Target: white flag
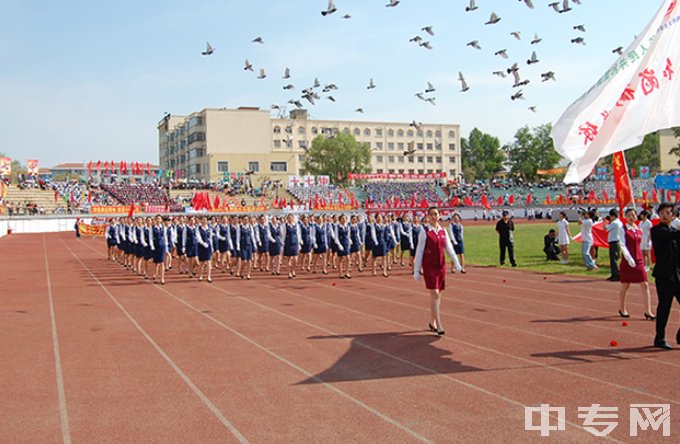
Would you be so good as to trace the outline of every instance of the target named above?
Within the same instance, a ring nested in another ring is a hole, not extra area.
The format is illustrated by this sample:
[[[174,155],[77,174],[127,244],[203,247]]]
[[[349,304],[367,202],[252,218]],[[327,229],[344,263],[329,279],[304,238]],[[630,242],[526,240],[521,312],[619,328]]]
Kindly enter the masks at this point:
[[[579,183],[588,176],[599,159],[613,153],[635,147],[641,143],[645,135],[658,130],[680,125],[680,88],[677,78],[680,74],[675,72],[680,66],[680,8],[677,0],[664,0],[662,7],[645,29],[589,91],[571,105],[554,125],[551,133],[557,152],[572,162],[564,180],[565,183]]]

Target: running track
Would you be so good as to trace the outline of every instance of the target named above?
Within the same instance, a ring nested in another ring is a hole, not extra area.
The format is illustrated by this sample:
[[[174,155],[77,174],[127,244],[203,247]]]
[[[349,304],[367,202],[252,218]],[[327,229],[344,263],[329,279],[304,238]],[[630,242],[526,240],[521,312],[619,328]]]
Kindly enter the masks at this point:
[[[11,235],[0,240],[0,265],[4,275],[0,311],[0,442],[180,442],[185,443],[232,442],[584,442],[605,440],[619,442],[660,442],[662,431],[641,431],[636,439],[629,436],[629,405],[633,403],[671,404],[671,441],[680,431],[680,350],[667,352],[649,347],[655,324],[641,319],[643,311],[638,288],[630,288],[629,310],[633,316],[625,327],[616,314],[618,284],[581,277],[542,275],[506,269],[469,267],[468,275],[451,275],[442,308],[447,335],[441,338],[425,331],[430,307],[422,282],[414,282],[405,268],[397,267],[389,279],[355,272],[352,281],[301,272],[295,280],[254,273],[251,282],[215,273],[213,284],[180,277],[173,269],[164,287],[147,282],[105,259],[102,239],[74,239],[71,233]],[[524,406],[566,406],[566,429],[541,439],[539,431],[524,431]],[[597,403],[619,408],[619,426],[606,438],[596,438],[584,430],[577,408]],[[669,343],[680,323],[677,304],[668,327]]]

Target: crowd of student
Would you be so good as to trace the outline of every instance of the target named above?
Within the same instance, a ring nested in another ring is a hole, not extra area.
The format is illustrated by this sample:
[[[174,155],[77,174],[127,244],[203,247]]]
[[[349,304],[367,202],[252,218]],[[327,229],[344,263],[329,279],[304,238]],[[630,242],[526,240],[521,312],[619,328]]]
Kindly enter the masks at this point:
[[[424,199],[431,203],[436,203],[443,197],[437,190],[437,185],[433,182],[376,182],[362,185],[367,197],[371,202],[380,204],[398,199],[402,201],[410,201],[413,197],[419,203]]]

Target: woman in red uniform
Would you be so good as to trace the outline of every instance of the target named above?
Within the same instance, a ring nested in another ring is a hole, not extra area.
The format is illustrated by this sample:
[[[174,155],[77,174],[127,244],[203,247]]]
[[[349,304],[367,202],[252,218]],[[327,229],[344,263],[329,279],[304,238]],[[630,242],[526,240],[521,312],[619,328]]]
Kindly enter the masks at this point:
[[[414,279],[419,280],[422,268],[426,288],[430,291],[431,315],[431,321],[428,325],[429,329],[439,335],[444,335],[445,333],[441,320],[440,311],[441,293],[445,288],[445,281],[447,268],[444,251],[448,253],[449,257],[454,258],[455,254],[451,241],[447,232],[439,223],[439,210],[435,207],[428,209],[427,222],[419,234],[415,257],[414,274]],[[460,271],[460,264],[457,269]]]
[[[637,215],[635,209],[629,208],[625,213],[624,240],[621,244],[622,255],[623,257],[620,267],[620,281],[622,285],[619,293],[620,303],[619,316],[626,318],[630,316],[626,309],[626,295],[631,283],[639,283],[645,304],[646,308],[644,315],[646,320],[655,320],[656,316],[652,313],[650,293],[647,274],[644,265],[644,259],[641,247],[642,237],[642,229],[636,225]]]

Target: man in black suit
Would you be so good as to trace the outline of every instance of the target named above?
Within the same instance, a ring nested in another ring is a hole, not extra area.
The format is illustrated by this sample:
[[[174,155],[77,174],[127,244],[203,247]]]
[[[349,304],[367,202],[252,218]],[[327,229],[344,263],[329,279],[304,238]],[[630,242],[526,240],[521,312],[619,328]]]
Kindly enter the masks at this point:
[[[651,238],[656,258],[656,263],[653,273],[655,280],[659,303],[657,308],[656,331],[654,346],[665,349],[673,349],[665,340],[665,332],[674,296],[680,303],[680,232],[671,227],[671,222],[674,216],[674,206],[669,203],[662,203],[658,208],[657,212],[659,216],[660,223],[651,229]],[[680,345],[680,331],[679,329],[675,339]]]
[[[510,262],[513,268],[517,266],[514,253],[514,224],[513,220],[509,218],[509,212],[504,210],[501,218],[496,225],[496,230],[499,234],[500,260],[500,265],[504,265],[506,249],[507,249]]]

